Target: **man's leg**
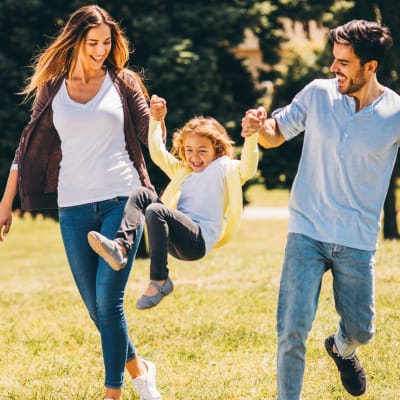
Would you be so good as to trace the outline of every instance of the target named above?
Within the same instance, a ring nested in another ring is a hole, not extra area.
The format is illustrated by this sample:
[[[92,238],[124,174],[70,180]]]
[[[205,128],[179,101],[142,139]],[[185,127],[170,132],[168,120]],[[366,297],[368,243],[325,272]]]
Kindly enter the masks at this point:
[[[334,277],[333,284],[336,308],[341,318],[338,331],[335,335],[328,337],[325,344],[328,352],[335,362],[340,372],[342,383],[345,389],[354,396],[362,395],[366,390],[366,374],[355,353],[359,345],[368,343],[374,334],[373,320],[375,315],[374,308],[374,271],[375,261],[374,252],[354,249],[343,246],[334,246],[332,272]]]
[[[328,266],[324,253],[324,244],[300,234],[290,233],[286,247],[284,264],[281,279],[277,315],[278,345],[277,373],[278,385],[278,400],[299,400],[301,396],[305,362],[306,340],[316,313],[321,286],[322,277]]]

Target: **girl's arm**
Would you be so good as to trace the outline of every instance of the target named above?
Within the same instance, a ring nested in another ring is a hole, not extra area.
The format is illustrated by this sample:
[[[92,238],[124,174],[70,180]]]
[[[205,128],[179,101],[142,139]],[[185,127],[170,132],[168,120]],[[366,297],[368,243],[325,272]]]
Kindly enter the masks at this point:
[[[151,96],[150,105],[150,116],[156,120],[161,122],[162,133],[162,137],[165,143],[166,137],[166,130],[165,119],[167,112],[166,100],[156,95]]]
[[[258,133],[254,133],[250,136],[246,136],[244,144],[242,149],[239,168],[241,181],[242,186],[247,180],[252,178],[257,172],[259,156],[258,141]]]
[[[170,179],[174,175],[177,169],[182,164],[179,160],[170,154],[165,147],[166,132],[165,117],[167,113],[166,100],[153,94],[150,101],[150,113],[149,136],[149,153],[154,163],[162,169]]]

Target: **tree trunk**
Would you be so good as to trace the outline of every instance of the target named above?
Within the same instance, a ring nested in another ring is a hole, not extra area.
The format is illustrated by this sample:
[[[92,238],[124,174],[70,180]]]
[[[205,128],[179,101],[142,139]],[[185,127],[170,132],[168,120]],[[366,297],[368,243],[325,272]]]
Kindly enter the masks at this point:
[[[395,196],[395,175],[393,172],[390,182],[387,195],[385,201],[384,205],[383,228],[383,235],[384,239],[399,239],[400,237],[398,230],[396,217]]]

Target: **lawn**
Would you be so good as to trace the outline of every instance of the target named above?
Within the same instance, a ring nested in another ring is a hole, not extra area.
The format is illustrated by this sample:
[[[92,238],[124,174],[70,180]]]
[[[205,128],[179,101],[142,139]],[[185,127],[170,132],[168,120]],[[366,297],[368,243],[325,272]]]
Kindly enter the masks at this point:
[[[148,259],[137,259],[128,285],[125,305],[131,335],[140,355],[153,361],[157,367],[157,381],[164,400],[271,400],[276,398],[276,346],[275,313],[280,271],[286,237],[287,220],[259,220],[242,220],[241,229],[232,242],[197,262],[170,261],[171,277],[175,284],[175,291],[156,308],[145,311],[136,310],[134,304],[147,283]],[[64,253],[57,223],[49,219],[15,218],[11,233],[4,244],[0,244],[0,400],[101,400],[103,392],[103,367],[98,334],[88,316],[74,285]],[[360,350],[359,355],[367,371],[369,382],[364,400],[400,400],[400,363],[397,353],[400,349],[400,314],[398,310],[400,302],[400,243],[396,241],[381,242],[377,253],[376,288],[377,307],[376,336],[372,342]],[[337,318],[333,305],[330,274],[325,275],[317,317],[309,338],[303,400],[342,400],[351,398],[342,387],[334,364],[326,355],[323,345],[324,337],[336,330]],[[247,193],[252,205],[285,206],[288,192],[266,192],[259,186]],[[127,375],[123,400],[138,400]]]

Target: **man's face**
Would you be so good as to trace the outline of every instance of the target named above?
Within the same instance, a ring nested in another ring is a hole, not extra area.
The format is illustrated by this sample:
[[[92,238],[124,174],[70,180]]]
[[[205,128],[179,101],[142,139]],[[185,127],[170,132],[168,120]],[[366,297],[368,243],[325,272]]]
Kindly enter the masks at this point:
[[[356,96],[371,78],[375,72],[375,68],[370,64],[375,61],[370,61],[361,66],[360,60],[356,54],[355,54],[351,45],[335,43],[333,47],[333,53],[334,59],[330,67],[330,71],[335,74],[338,81],[338,89],[341,94],[346,94],[350,96]]]

